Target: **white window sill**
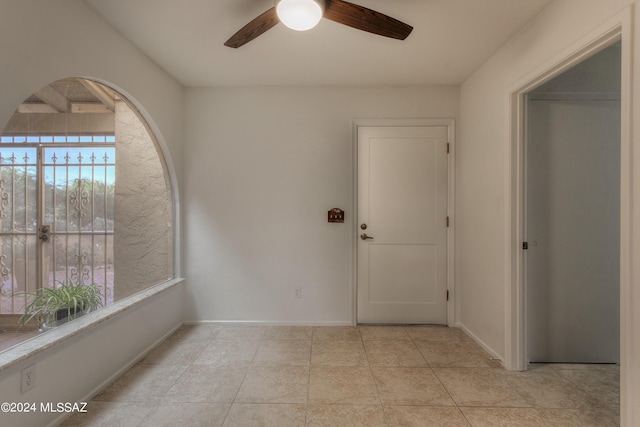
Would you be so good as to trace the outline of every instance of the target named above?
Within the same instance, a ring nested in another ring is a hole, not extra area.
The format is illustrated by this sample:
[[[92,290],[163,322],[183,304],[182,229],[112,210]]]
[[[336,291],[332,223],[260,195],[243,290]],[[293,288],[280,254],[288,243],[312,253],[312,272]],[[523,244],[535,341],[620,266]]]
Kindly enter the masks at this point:
[[[55,328],[23,342],[0,353],[0,373],[24,361],[91,329],[100,324],[107,321],[124,312],[133,308],[148,299],[178,285],[183,282],[185,278],[178,278],[161,283],[109,305],[94,312],[89,313],[73,321]]]

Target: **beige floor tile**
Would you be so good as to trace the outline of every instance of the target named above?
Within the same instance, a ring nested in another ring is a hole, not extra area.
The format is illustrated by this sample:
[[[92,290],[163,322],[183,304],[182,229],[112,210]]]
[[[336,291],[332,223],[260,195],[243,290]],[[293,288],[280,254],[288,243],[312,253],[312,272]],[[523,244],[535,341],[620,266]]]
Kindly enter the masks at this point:
[[[444,326],[412,326],[404,328],[413,341],[435,341],[439,342],[443,341],[448,342],[459,342],[460,340],[459,336],[453,332],[451,328]]]
[[[455,404],[440,382],[436,377],[430,368],[400,367],[371,367],[381,400],[384,405],[423,405],[446,406],[454,406]]]
[[[498,373],[501,377],[519,393],[530,405],[540,408],[588,408],[590,404],[587,394],[566,378],[557,372],[545,370],[537,371],[513,372],[503,371]]]
[[[536,409],[530,408],[468,408],[462,407],[461,409],[464,415],[470,423],[472,427],[542,427],[550,425],[540,414]]]
[[[301,427],[305,425],[305,406],[292,404],[233,404],[224,423],[224,427],[254,427],[261,426],[294,427]]]
[[[312,336],[312,327],[298,326],[274,326],[267,328],[264,338],[268,340],[311,340]]]
[[[540,412],[549,423],[555,427],[616,427],[620,426],[620,415],[618,410],[608,409],[604,408],[598,409],[585,408],[581,409],[540,409]]]
[[[460,329],[435,326],[406,326],[319,327],[194,325],[180,327],[171,337],[148,354],[142,363],[136,365],[107,387],[89,403],[89,414],[78,414],[65,421],[64,426],[100,426],[177,425],[212,426],[256,425],[299,426],[310,425],[373,425],[412,426],[494,426],[547,425],[565,427],[620,426],[619,387],[620,367],[615,365],[533,364],[524,373],[491,368],[497,364]]]
[[[225,366],[203,365],[193,365],[188,368],[166,393],[162,400],[164,402],[190,402],[194,403],[201,402],[232,403],[235,398],[246,375],[249,368],[245,366]]]
[[[246,365],[252,362],[262,341],[254,340],[243,340],[215,339],[201,352],[195,360],[193,364],[214,365]]]
[[[427,366],[425,359],[412,341],[365,341],[364,344],[369,364],[373,366]]]
[[[235,403],[283,403],[302,404],[306,403],[309,379],[309,368],[305,366],[252,366],[249,370],[235,400]]]
[[[357,427],[379,427],[386,426],[384,411],[380,405],[310,405],[307,409],[307,427],[327,427],[331,426],[340,427],[344,426]]]
[[[144,401],[148,402],[159,401],[183,373],[187,369],[187,365],[170,365],[146,364],[138,363],[108,386],[93,399],[99,401]]]
[[[222,426],[230,406],[229,404],[193,403],[172,403],[160,405],[150,413],[140,425],[140,427],[173,427],[178,426],[201,427],[217,427]]]
[[[368,367],[344,367],[322,366],[312,366],[311,371],[309,385],[309,403],[321,405],[332,404],[346,404],[359,405],[380,404],[376,387],[371,371]]]
[[[491,367],[490,363],[490,356],[475,344],[468,342],[441,342],[417,341],[416,345],[428,363],[432,367]]]
[[[536,371],[554,371],[553,365],[552,364],[540,363],[530,363],[527,368],[527,371],[531,372]]]
[[[331,325],[326,327],[313,327],[313,340],[328,340],[351,341],[361,341],[361,335],[358,327],[340,326],[332,327]]]
[[[619,371],[619,365],[613,364],[584,364],[562,363],[550,363],[546,364],[550,369],[557,370],[610,370]]]
[[[253,363],[266,365],[270,364],[279,365],[309,365],[311,356],[311,341],[279,340],[264,340],[261,344],[254,358]]]
[[[410,338],[403,326],[360,326],[359,329],[363,340],[391,340],[395,341],[404,340],[410,340]]]
[[[312,345],[311,363],[314,365],[340,366],[367,366],[368,362],[362,341],[314,341]]]
[[[470,425],[457,407],[414,406],[385,406],[385,411],[389,426],[416,427],[470,427]]]
[[[223,326],[217,334],[216,338],[223,339],[235,339],[258,340],[263,339],[266,333],[267,327],[261,326]]]
[[[602,385],[614,387],[618,387],[620,384],[620,370],[612,370],[606,369],[594,368],[592,369],[565,369],[554,371],[576,383],[594,388]]]
[[[168,339],[159,345],[142,360],[143,363],[156,364],[173,364],[188,365],[194,362],[199,355],[209,344],[209,340],[194,340]]]
[[[620,408],[620,389],[619,372],[611,370],[605,370],[593,369],[589,370],[583,369],[578,370],[561,370],[556,371],[569,380],[587,393],[591,406],[600,408],[605,407],[616,408]]]
[[[172,339],[184,341],[197,340],[197,341],[204,340],[210,340],[214,339],[222,328],[221,326],[213,324],[200,324],[198,325],[184,325],[179,328],[171,335],[169,339]]]
[[[114,426],[129,427],[134,427],[140,424],[156,406],[156,403],[138,402],[134,403],[130,402],[109,402],[89,401],[87,407],[87,413],[76,413],[60,425],[63,427],[110,427]]]
[[[434,372],[445,388],[450,394],[457,405],[464,406],[517,407],[526,407],[531,406],[510,387],[506,384],[498,379],[491,368],[433,368]]]

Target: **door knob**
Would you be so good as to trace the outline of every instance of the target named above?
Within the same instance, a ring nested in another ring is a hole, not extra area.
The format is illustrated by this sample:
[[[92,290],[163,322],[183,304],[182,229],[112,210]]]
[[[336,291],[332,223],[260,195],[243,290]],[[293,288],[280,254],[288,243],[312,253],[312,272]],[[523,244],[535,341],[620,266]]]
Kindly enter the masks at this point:
[[[360,238],[363,240],[373,239],[373,236],[369,236],[365,233],[364,233],[360,235]]]

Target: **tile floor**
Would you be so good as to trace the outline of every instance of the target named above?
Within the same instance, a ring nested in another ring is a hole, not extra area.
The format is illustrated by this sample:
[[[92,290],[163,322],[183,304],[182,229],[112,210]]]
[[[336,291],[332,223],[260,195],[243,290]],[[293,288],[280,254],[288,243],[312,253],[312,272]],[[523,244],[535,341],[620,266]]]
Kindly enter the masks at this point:
[[[95,397],[88,405],[88,413],[73,415],[63,426],[475,426],[563,426],[619,426],[619,368],[612,365],[536,365],[524,373],[505,371],[459,329],[435,326],[281,327],[228,326],[199,325],[183,327]]]

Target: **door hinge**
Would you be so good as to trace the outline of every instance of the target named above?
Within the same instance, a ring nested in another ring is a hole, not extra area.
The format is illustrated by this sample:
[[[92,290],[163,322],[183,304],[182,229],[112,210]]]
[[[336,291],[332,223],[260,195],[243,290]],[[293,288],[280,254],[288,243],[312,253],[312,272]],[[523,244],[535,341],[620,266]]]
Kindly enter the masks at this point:
[[[450,152],[450,143],[447,143],[446,150],[447,154],[451,153]]]
[[[450,222],[449,218],[447,215],[446,220],[446,226],[448,229]]]
[[[449,301],[449,290],[447,290],[446,293],[446,301]]]
[[[523,242],[522,247],[523,250],[528,250],[528,242]]]

